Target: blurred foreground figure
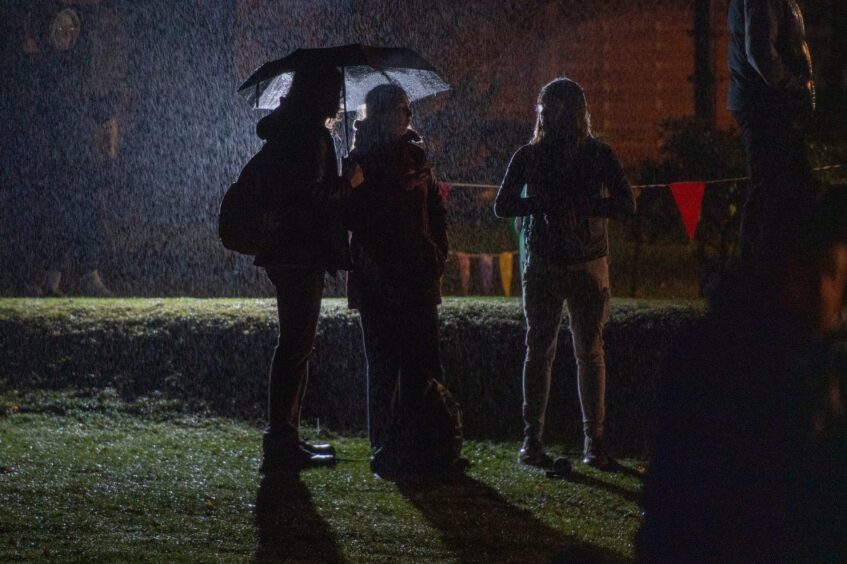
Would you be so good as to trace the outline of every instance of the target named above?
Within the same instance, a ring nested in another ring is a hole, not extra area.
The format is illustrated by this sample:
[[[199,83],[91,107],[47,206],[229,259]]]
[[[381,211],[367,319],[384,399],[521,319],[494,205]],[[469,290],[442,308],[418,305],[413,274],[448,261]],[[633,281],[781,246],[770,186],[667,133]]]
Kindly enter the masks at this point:
[[[527,217],[526,238],[527,257],[523,278],[523,303],[527,326],[525,360],[523,370],[523,399],[524,439],[518,461],[535,466],[552,467],[553,462],[543,449],[542,436],[563,305],[567,301],[572,337],[578,372],[578,387],[584,431],[584,463],[603,469],[610,464],[604,443],[605,400],[605,365],[603,334],[609,308],[608,217],[626,217],[635,211],[634,195],[611,148],[591,136],[587,104],[582,88],[570,79],[561,78],[544,85],[538,99],[538,118],[533,139],[513,156],[495,201],[494,211],[498,217]],[[526,197],[520,196],[526,185]]]
[[[847,562],[847,419],[845,412],[847,373],[847,342],[842,311],[847,281],[847,189],[826,193],[796,252],[784,258],[771,284],[748,278],[729,281],[712,296],[709,314],[680,339],[670,353],[663,372],[656,442],[644,495],[645,519],[637,537],[637,551],[642,562]]]
[[[49,296],[62,296],[62,272],[77,267],[82,274],[82,292],[101,297],[113,295],[100,278],[99,263],[102,238],[100,201],[103,194],[108,194],[119,149],[119,116],[126,112],[128,96],[126,82],[128,49],[126,34],[116,8],[96,0],[80,1],[59,1],[43,0],[32,4],[22,20],[21,46],[26,62],[26,73],[21,79],[28,85],[29,106],[21,119],[26,121],[27,132],[23,136],[26,152],[19,165],[24,178],[35,187],[39,200],[38,211],[44,214],[37,223],[42,232],[36,251],[46,262],[47,273],[42,293]]]
[[[728,17],[730,82],[728,105],[741,129],[751,179],[742,214],[741,231],[741,261],[745,266],[766,273],[774,266],[774,258],[792,251],[791,247],[799,240],[800,230],[814,208],[815,185],[804,132],[814,112],[814,88],[811,57],[805,37],[803,15],[795,0],[731,0]]]
[[[272,363],[269,386],[268,425],[263,438],[263,473],[277,470],[294,471],[310,467],[335,464],[334,449],[329,445],[311,445],[301,440],[299,434],[300,413],[307,382],[308,361],[313,349],[326,272],[350,268],[350,262],[345,233],[340,231],[340,217],[345,198],[354,185],[361,182],[361,172],[354,182],[339,177],[334,144],[326,123],[338,114],[342,82],[341,72],[333,66],[296,72],[289,92],[275,111],[258,122],[256,134],[267,142],[253,160],[254,166],[248,169],[267,200],[261,228],[267,235],[267,242],[256,256],[255,264],[264,268],[276,288],[280,332]],[[344,240],[339,244],[338,233]]]
[[[451,422],[458,414],[458,407],[441,383],[443,376],[439,350],[438,306],[441,302],[441,280],[448,251],[446,212],[432,168],[417,133],[409,128],[412,114],[408,96],[402,88],[391,84],[377,86],[367,94],[361,117],[356,123],[355,145],[349,160],[362,166],[365,183],[352,195],[349,219],[354,270],[349,274],[348,295],[350,307],[360,311],[367,366],[368,428],[374,455],[372,469],[382,476],[440,472],[451,469],[460,457],[461,429]],[[446,409],[438,410],[439,401]]]

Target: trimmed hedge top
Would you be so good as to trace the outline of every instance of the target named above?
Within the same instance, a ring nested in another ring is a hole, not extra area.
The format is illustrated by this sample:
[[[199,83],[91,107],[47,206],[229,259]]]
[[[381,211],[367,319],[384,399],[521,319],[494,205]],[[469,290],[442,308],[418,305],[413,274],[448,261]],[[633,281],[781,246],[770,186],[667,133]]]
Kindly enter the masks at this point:
[[[275,299],[13,299],[0,299],[0,353],[6,361],[4,373],[0,374],[0,389],[114,387],[127,399],[157,393],[194,402],[220,414],[262,418],[266,399],[267,373],[278,333]],[[520,436],[521,373],[525,324],[519,298],[447,298],[441,308],[441,351],[447,385],[463,406],[467,435],[482,438],[516,438]],[[611,441],[625,450],[642,450],[648,439],[654,406],[657,370],[662,356],[680,330],[704,312],[703,302],[613,299],[606,337],[608,428]],[[324,299],[304,415],[334,429],[360,431],[365,429],[365,365],[357,312],[349,310],[344,299]],[[577,442],[581,427],[575,379],[575,368],[566,314],[563,318],[548,417],[548,438]]]

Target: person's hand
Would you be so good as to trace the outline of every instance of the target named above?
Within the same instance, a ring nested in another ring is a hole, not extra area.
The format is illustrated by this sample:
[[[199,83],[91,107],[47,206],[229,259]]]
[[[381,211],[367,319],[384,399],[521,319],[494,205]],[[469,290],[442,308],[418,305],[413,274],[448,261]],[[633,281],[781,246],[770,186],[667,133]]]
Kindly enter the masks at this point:
[[[570,230],[574,230],[578,226],[580,214],[576,204],[572,198],[562,194],[553,192],[547,192],[534,197],[545,222],[549,225],[558,225]]]
[[[352,163],[352,165],[347,168],[345,172],[345,177],[349,183],[352,189],[358,188],[364,181],[364,174],[361,166],[357,163]]]
[[[424,169],[416,168],[406,173],[401,180],[401,185],[404,191],[411,191],[427,184],[431,177],[431,171],[428,169]]]
[[[572,231],[576,229],[579,223],[579,219],[574,206],[572,202],[568,201],[560,201],[556,209],[544,213],[544,220],[549,225],[558,224]]]

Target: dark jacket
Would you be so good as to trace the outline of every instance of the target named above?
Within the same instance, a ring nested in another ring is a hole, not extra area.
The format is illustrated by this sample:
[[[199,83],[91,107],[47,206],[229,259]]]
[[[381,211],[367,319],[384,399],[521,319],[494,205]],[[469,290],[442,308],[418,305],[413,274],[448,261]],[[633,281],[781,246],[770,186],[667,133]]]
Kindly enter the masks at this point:
[[[417,143],[420,139],[416,133],[410,131],[397,141],[372,145],[365,150],[356,148],[350,155],[350,159],[362,166],[365,182],[353,192],[348,217],[352,233],[351,246],[354,268],[348,278],[348,296],[351,308],[357,308],[363,298],[410,300],[434,304],[441,303],[441,277],[448,251],[445,207],[434,175],[427,161],[425,152]],[[422,185],[408,190],[404,189],[403,177],[414,170],[430,170],[430,179]]]
[[[295,115],[282,106],[258,122],[257,135],[267,141],[256,158],[251,170],[246,169],[242,174],[253,174],[253,180],[262,186],[260,193],[266,194],[269,223],[276,226],[268,240],[267,249],[256,256],[255,264],[262,267],[281,266],[316,267],[332,269],[348,269],[350,264],[343,216],[346,190],[339,176],[333,140],[328,130],[317,120]]]
[[[728,54],[730,75],[728,108],[733,111],[743,111],[755,104],[804,104],[809,111],[813,103],[812,62],[805,36],[805,29],[802,13],[795,0],[732,0],[728,14],[729,46]]]
[[[522,146],[513,156],[495,201],[494,210],[498,217],[528,217],[526,229],[527,249],[529,257],[543,257],[567,264],[576,264],[607,256],[609,251],[607,225],[609,217],[621,218],[633,214],[635,207],[634,196],[620,164],[610,147],[595,139],[589,137],[573,155],[567,156],[562,145],[554,141]],[[567,228],[563,218],[564,210],[572,206],[579,220],[576,229]],[[520,197],[525,184],[527,197]]]

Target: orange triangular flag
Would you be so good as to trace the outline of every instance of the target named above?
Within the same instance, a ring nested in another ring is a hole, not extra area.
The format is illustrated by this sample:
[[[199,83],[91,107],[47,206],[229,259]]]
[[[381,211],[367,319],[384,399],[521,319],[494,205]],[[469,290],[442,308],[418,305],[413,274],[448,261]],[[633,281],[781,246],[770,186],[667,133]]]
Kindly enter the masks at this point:
[[[705,182],[677,182],[669,185],[678,208],[682,217],[683,222],[690,239],[694,240],[696,229],[699,222],[702,205],[705,189]]]

